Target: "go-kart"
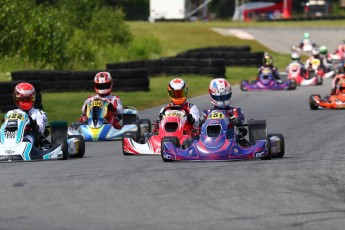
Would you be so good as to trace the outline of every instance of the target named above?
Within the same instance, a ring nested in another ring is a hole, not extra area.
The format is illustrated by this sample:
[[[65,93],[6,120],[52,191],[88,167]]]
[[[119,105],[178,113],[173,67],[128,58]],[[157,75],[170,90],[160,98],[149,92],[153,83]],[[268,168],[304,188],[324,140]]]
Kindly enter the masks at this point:
[[[283,135],[279,134],[266,134],[266,120],[249,120],[247,124],[242,126],[248,126],[249,137],[249,141],[248,145],[243,146],[235,140],[230,138],[228,134],[229,117],[221,110],[213,110],[201,127],[199,139],[190,141],[188,146],[184,145],[182,148],[176,137],[163,137],[161,146],[162,146],[161,156],[164,162],[177,161],[224,161],[259,158],[262,159],[271,159],[271,157],[283,157],[285,153],[284,140]]]
[[[287,71],[287,76],[288,80],[295,80],[296,84],[300,86],[301,86],[322,85],[323,81],[323,80],[322,76],[317,74],[316,70],[312,68],[309,68],[306,72],[304,76],[302,75],[301,71],[302,67],[301,64],[297,63],[291,63]]]
[[[190,138],[190,135],[184,134],[184,125],[186,122],[186,112],[180,107],[176,106],[164,109],[162,112],[164,115],[161,120],[158,124],[158,133],[151,133],[151,122],[147,121],[142,126],[141,124],[139,132],[126,132],[123,137],[122,143],[123,153],[125,155],[160,155],[161,151],[161,142],[164,137],[175,137],[179,144],[183,144],[186,139]]]
[[[44,160],[54,160],[58,159],[65,160],[71,157],[75,157],[79,158],[84,156],[85,150],[85,143],[82,136],[75,135],[67,137],[67,122],[52,122],[50,126],[51,141],[47,140],[50,131],[46,128],[45,135],[40,136],[45,145],[41,145],[43,142],[37,141],[39,145],[35,146],[24,139],[24,134],[26,130],[30,125],[32,118],[26,113],[17,109],[8,112],[5,116],[4,122],[1,127],[0,134],[0,161],[21,161]]]
[[[296,83],[293,79],[282,82],[277,82],[273,76],[272,72],[270,68],[264,68],[259,76],[259,80],[257,81],[253,81],[250,83],[246,80],[242,80],[240,86],[241,90],[244,91],[254,91],[273,90],[291,90],[296,89]]]
[[[122,125],[121,129],[114,128],[112,124],[107,124],[105,117],[107,114],[108,110],[111,105],[108,101],[99,99],[95,99],[87,103],[86,108],[86,114],[87,118],[88,118],[86,122],[78,122],[74,123],[69,127],[68,131],[69,135],[82,135],[86,142],[107,141],[120,140],[125,132],[138,130],[138,124],[137,109],[130,107],[124,107],[122,114]]]
[[[330,96],[323,99],[322,99],[320,95],[316,94],[314,94],[309,97],[309,105],[311,110],[317,110],[321,108],[330,109],[345,109],[345,94],[330,95]]]

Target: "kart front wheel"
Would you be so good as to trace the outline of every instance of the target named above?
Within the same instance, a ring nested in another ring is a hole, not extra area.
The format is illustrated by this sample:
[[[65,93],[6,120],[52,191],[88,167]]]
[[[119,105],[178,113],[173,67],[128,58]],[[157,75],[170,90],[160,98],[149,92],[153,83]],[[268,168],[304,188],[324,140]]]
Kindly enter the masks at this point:
[[[289,83],[288,90],[295,90],[297,86],[297,84],[295,80],[293,79],[288,81],[290,82]]]
[[[85,140],[83,136],[81,135],[73,135],[69,136],[69,139],[74,138],[76,138],[78,141],[78,153],[74,154],[71,154],[70,157],[73,158],[80,158],[84,157],[85,153]]]
[[[167,143],[173,143],[173,145],[177,147],[181,146],[179,144],[179,139],[177,137],[173,137],[169,136],[171,137],[163,137],[161,143],[161,156],[164,162],[172,162],[175,160],[169,159],[168,159],[163,155],[164,149],[164,144]]]
[[[319,97],[319,98],[322,96],[314,94],[310,96],[309,99],[309,105],[311,110],[318,110],[319,108],[319,107],[316,102],[315,102],[313,98],[315,97]]]
[[[273,137],[276,137],[276,140],[279,139],[279,146],[277,146],[280,151],[276,153],[274,153],[274,156],[278,158],[283,158],[283,157],[285,153],[285,143],[284,138],[282,134],[268,134],[267,136],[270,140],[272,136]],[[271,144],[272,146],[272,141]]]
[[[65,160],[69,158],[68,147],[67,141],[68,131],[68,126],[67,122],[62,121],[60,122],[52,122],[51,125],[51,144],[60,144],[63,154],[61,160]]]
[[[240,89],[243,91],[247,91],[246,87],[244,86],[249,84],[250,83],[246,80],[242,80],[240,84]]]

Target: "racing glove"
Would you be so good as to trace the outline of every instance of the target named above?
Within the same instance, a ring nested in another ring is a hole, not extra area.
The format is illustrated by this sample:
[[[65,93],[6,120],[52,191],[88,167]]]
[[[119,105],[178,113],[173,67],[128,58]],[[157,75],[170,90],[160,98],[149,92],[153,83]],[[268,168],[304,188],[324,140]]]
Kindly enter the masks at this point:
[[[234,115],[233,114],[230,118],[230,123],[233,125],[238,125],[239,123],[239,122],[238,118]]]
[[[29,126],[29,127],[32,131],[36,132],[40,129],[39,128],[37,124],[36,120],[31,120]]]
[[[193,116],[191,115],[193,114],[187,114],[187,120],[190,124],[194,124],[195,122],[195,120]]]

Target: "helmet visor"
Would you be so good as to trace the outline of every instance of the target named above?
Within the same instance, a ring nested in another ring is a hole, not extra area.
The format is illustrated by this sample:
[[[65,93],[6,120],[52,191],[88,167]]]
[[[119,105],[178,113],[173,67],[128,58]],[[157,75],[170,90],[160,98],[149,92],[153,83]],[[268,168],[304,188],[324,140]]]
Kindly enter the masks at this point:
[[[111,88],[111,82],[107,82],[109,83],[94,83],[95,88],[101,90],[107,89]]]
[[[23,103],[34,102],[35,98],[34,96],[17,96],[15,97],[16,103],[22,102]]]
[[[228,93],[230,94],[216,96],[211,94],[211,98],[216,101],[226,101],[230,99],[232,94],[233,93]]]
[[[178,99],[181,98],[186,98],[187,96],[187,91],[184,89],[180,89],[182,90],[168,90],[168,94],[170,98]]]

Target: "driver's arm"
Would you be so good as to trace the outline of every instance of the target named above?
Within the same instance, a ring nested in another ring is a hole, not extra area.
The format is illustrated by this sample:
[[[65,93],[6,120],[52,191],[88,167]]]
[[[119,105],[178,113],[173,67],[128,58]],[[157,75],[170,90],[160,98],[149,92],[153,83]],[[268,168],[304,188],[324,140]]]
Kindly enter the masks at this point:
[[[200,115],[198,110],[196,106],[195,105],[192,105],[191,109],[190,107],[190,113],[193,117],[195,120],[194,124],[193,125],[194,128],[198,128],[199,126]]]

